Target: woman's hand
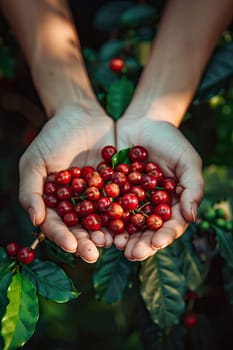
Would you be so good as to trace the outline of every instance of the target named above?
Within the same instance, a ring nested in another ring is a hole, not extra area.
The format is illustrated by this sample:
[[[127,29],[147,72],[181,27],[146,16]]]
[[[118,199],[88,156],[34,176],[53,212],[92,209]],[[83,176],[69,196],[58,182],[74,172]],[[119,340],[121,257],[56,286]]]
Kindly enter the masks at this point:
[[[44,181],[49,173],[66,169],[74,165],[80,166],[89,165],[96,166],[100,158],[100,149],[107,144],[114,145],[114,123],[99,107],[94,111],[86,110],[75,104],[65,106],[60,110],[46,123],[41,131],[26,150],[20,159],[19,172],[20,179],[19,198],[21,204],[29,214],[32,222],[35,226],[39,226],[46,236],[67,251],[74,252],[84,260],[91,263],[96,261],[99,255],[97,247],[106,247],[112,244],[112,236],[107,232],[93,232],[90,237],[88,232],[79,226],[68,229],[54,210],[45,208],[44,202],[42,197]]]
[[[195,221],[197,217],[197,209],[203,195],[202,163],[199,156],[192,146],[180,131],[171,124],[163,121],[156,121],[145,117],[137,118],[123,117],[117,123],[117,148],[120,149],[135,145],[142,145],[148,150],[150,159],[158,164],[165,175],[176,177],[180,186],[183,189],[178,202],[172,206],[172,215],[171,219],[163,224],[162,228],[155,232],[148,230],[142,234],[134,234],[130,236],[126,233],[116,236],[114,243],[120,249],[125,249],[125,256],[131,260],[143,260],[152,255],[158,250],[170,244],[184,232],[189,222]]]

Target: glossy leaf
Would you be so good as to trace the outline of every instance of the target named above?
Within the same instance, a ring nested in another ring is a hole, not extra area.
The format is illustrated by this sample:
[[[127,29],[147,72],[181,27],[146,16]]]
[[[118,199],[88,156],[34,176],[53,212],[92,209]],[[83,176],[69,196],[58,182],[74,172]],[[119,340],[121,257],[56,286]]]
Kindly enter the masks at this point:
[[[219,253],[225,261],[229,267],[233,267],[233,239],[232,235],[228,232],[226,232],[216,226],[214,226],[214,227],[216,234],[216,238],[218,243]]]
[[[46,246],[46,251],[48,255],[49,258],[55,262],[68,264],[69,265],[73,266],[75,262],[75,260],[74,255],[65,251],[53,242],[47,239],[45,239],[44,242]]]
[[[13,272],[10,270],[9,270],[4,273],[5,274],[1,273],[0,278],[0,319],[1,321],[6,311],[6,308],[9,302],[7,295],[8,288],[13,276]],[[0,349],[3,349],[3,345],[4,345],[3,339],[1,336],[1,323],[0,325]]]
[[[154,323],[160,326],[161,329],[168,330],[173,326],[178,324],[181,315],[182,315],[185,306],[184,301],[184,294],[186,289],[184,276],[179,272],[177,259],[173,256],[171,247],[167,247],[167,248],[160,250],[153,256],[141,263],[140,275],[139,276],[141,284],[141,295]]]
[[[103,31],[112,31],[117,28],[120,24],[120,18],[123,12],[134,5],[134,2],[130,1],[111,1],[107,3],[106,3],[98,9],[94,19],[94,26],[99,29]]]
[[[233,77],[233,42],[230,42],[222,46],[217,49],[212,56],[205,70],[202,78],[193,101],[195,103],[200,103],[205,100],[206,100],[217,93],[223,88],[226,81]]]
[[[8,256],[4,248],[0,247],[0,274],[2,274],[5,269],[11,264],[11,260]]]
[[[132,82],[123,76],[122,78],[112,83],[108,91],[107,96],[107,104],[106,109],[109,114],[115,121],[119,119],[122,115],[127,107],[133,95],[134,90],[134,86]]]
[[[2,38],[0,38],[0,77],[12,78],[14,73],[15,60],[11,57],[8,47],[5,46],[3,42]]]
[[[185,281],[188,289],[194,291],[201,285],[206,277],[209,270],[209,263],[201,263],[194,251],[192,245],[192,236],[195,232],[196,225],[190,224],[188,228],[182,236],[177,240],[173,243],[171,247],[173,252],[176,256],[178,261],[179,267],[180,272],[185,276]]]
[[[130,164],[130,160],[128,156],[130,148],[125,148],[127,149],[123,149],[118,152],[114,155],[113,155],[111,159],[113,169],[114,168],[120,163],[123,163]]]
[[[43,261],[36,259],[32,264],[28,265],[22,265],[22,271],[23,275],[30,279],[39,294],[48,299],[61,303],[67,302],[70,300],[78,297],[79,293],[73,285],[72,280],[65,274],[64,270],[57,265],[53,262],[47,261]]]
[[[125,26],[132,27],[134,27],[142,25],[149,23],[156,18],[157,13],[155,8],[147,4],[137,4],[132,7],[131,7],[122,14],[120,19],[120,23]]]
[[[125,45],[123,40],[113,39],[105,42],[100,48],[98,54],[98,59],[101,60],[110,60],[115,57],[118,57],[122,51]]]
[[[2,336],[4,340],[4,346],[3,350],[13,350],[17,349],[22,346],[31,337],[34,332],[39,316],[38,297],[34,286],[30,280],[17,271],[13,278],[11,283],[8,289],[7,297],[9,298],[9,304],[7,305],[6,312],[2,320]]]
[[[130,284],[132,275],[136,268],[137,264],[131,262],[126,259],[123,252],[113,247],[107,249],[103,250],[103,253],[96,266],[93,277],[93,281],[94,285],[96,298],[110,304],[121,299]]]
[[[94,85],[96,85],[107,91],[109,90],[112,84],[118,80],[118,75],[111,71],[109,67],[109,62],[107,61],[99,61],[99,62],[90,66],[89,67],[90,77],[91,75]]]

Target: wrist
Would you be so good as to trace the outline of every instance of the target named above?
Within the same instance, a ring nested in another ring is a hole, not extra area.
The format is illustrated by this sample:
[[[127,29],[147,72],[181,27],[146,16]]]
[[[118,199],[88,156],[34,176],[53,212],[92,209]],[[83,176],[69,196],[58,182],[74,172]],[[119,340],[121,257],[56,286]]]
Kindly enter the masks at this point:
[[[50,52],[44,53],[36,53],[30,65],[31,71],[32,79],[36,88],[47,115],[49,119],[60,109],[67,105],[79,105],[84,109],[91,110],[102,109],[94,93],[81,56],[77,49],[74,48],[70,55],[64,55],[65,57]]]

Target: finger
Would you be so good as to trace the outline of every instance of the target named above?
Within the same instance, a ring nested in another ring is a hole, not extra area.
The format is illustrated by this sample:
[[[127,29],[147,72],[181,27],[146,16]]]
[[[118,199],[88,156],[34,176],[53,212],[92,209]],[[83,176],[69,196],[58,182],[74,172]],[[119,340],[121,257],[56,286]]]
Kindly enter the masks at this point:
[[[139,240],[141,236],[141,233],[133,233],[135,234],[131,234],[129,237],[127,244],[126,243],[124,254],[127,259],[130,260],[134,261],[135,259],[132,253],[132,251],[136,244]]]
[[[115,245],[117,249],[121,250],[125,249],[127,243],[129,238],[129,234],[126,232],[125,232],[121,234],[117,234],[114,238],[114,245]]]
[[[140,238],[132,248],[132,253],[131,251],[132,256],[135,260],[140,261],[144,260],[148,257],[155,254],[157,250],[153,247],[152,246],[152,237],[154,232],[150,230],[147,230],[142,234]]]
[[[189,222],[195,222],[197,217],[197,213],[198,207],[203,197],[204,191],[204,182],[202,174],[202,162],[199,156],[197,155],[192,157],[192,160],[184,160],[181,165],[177,168],[177,173],[179,180],[180,184],[184,189],[180,195],[180,199],[181,211],[185,219]],[[191,162],[192,166],[189,166]]]
[[[102,231],[104,232],[105,237],[105,241],[104,248],[108,248],[112,246],[113,242],[113,237],[112,235],[106,228],[102,227]]]
[[[101,231],[93,231],[91,232],[90,233],[90,237],[93,243],[98,247],[104,247],[105,245],[105,234]]]
[[[95,263],[97,260],[99,256],[99,252],[96,246],[91,240],[89,235],[87,231],[80,227],[74,227],[76,228],[72,228],[72,231],[77,240],[77,250],[75,254],[75,255],[80,257],[80,258],[86,262],[91,263]]]
[[[180,207],[178,203],[176,205],[172,207],[172,216],[170,220],[165,222],[164,223],[161,229],[160,229],[153,234],[152,239],[152,246],[157,249],[159,249],[164,248],[170,244],[176,239],[182,235],[186,229],[188,225],[180,211]]]
[[[45,205],[42,197],[43,189],[43,177],[40,172],[29,166],[25,166],[20,165],[20,169],[19,192],[19,200],[24,209],[27,211],[30,217],[31,221],[34,226],[40,225],[45,219],[46,211]]]
[[[41,230],[43,231],[48,238],[59,246],[66,251],[71,252],[75,252],[77,248],[77,241],[75,237],[70,231],[67,226],[63,223],[61,219],[54,210],[50,209],[47,209],[46,216],[46,218],[42,225],[40,225]]]

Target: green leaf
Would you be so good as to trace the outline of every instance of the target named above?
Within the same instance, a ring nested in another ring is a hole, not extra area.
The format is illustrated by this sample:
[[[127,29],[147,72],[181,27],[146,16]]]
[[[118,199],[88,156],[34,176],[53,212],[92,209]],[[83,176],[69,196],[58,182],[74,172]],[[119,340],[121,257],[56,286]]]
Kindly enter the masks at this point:
[[[8,305],[9,301],[8,296],[7,298],[7,293],[9,285],[11,282],[13,276],[13,272],[10,270],[8,270],[8,271],[1,275],[0,278],[0,319],[1,321],[5,313],[7,305]],[[4,344],[3,339],[0,332],[0,349],[3,349]],[[1,332],[1,323],[0,325],[0,330]]]
[[[114,168],[119,164],[122,163],[130,164],[130,160],[128,156],[128,155],[130,148],[125,148],[127,149],[123,149],[118,152],[114,155],[113,155],[111,159],[113,169]]]
[[[4,340],[4,346],[3,350],[14,350],[24,345],[27,340],[31,337],[34,332],[39,316],[38,298],[36,292],[35,288],[31,282],[18,271],[17,271],[13,278],[11,283],[8,289],[7,297],[9,298],[9,303],[6,309],[6,312],[2,320],[2,336]]]
[[[178,260],[173,256],[171,247],[168,247],[160,250],[155,255],[142,262],[139,276],[141,284],[140,291],[146,307],[148,310],[154,323],[164,330],[168,330],[173,326],[178,324],[180,317],[184,311],[185,304],[184,303],[184,294],[186,289],[184,277],[180,272],[178,268]]]
[[[8,49],[4,44],[2,38],[0,38],[0,78],[2,77],[11,78],[13,77],[15,62],[13,58],[11,56]]]
[[[22,274],[30,279],[34,285],[38,293],[47,299],[55,301],[59,303],[63,303],[75,298],[79,297],[79,293],[74,287],[71,279],[65,274],[64,270],[59,267],[53,262],[47,261],[43,261],[36,259],[31,265],[22,265]]]
[[[133,2],[131,1],[112,1],[105,4],[99,8],[95,16],[94,21],[94,26],[99,29],[103,31],[112,31],[117,28],[120,24],[120,18],[122,13],[127,9],[132,6],[135,6]]]
[[[122,50],[124,47],[124,41],[117,39],[107,40],[101,47],[98,53],[98,59],[101,60],[108,60],[108,61],[115,57],[117,57],[121,54]]]
[[[66,252],[61,248],[53,242],[47,239],[45,239],[44,242],[46,246],[46,251],[49,257],[52,260],[59,263],[63,263],[73,266],[75,262],[75,259],[73,254]]]
[[[98,62],[98,63],[90,65],[89,68],[90,75],[92,78],[93,82],[95,85],[99,85],[102,89],[106,90],[110,89],[111,85],[118,80],[118,75],[114,72],[111,71],[109,67],[109,62],[103,61]]]
[[[105,302],[110,304],[121,299],[123,296],[131,281],[131,277],[136,268],[137,264],[131,262],[126,259],[123,252],[113,247],[107,249],[103,250],[103,253],[96,266],[93,277],[93,281],[96,294],[96,298],[99,300],[104,300]]]
[[[8,256],[4,248],[0,247],[0,274],[2,274],[7,267],[8,266],[11,264],[11,260]]]
[[[232,58],[233,54],[233,42],[230,42],[222,46],[217,49],[212,56],[205,70],[202,78],[193,101],[193,103],[200,103],[203,101],[208,99],[217,93],[223,88],[226,81],[233,77],[233,62]]]
[[[184,275],[186,284],[188,289],[194,291],[201,285],[206,277],[209,270],[209,263],[201,263],[195,253],[193,249],[192,242],[192,236],[196,231],[196,226],[190,224],[184,234],[171,245],[173,252],[177,257],[180,269],[180,272]]]
[[[132,82],[125,77],[122,77],[122,78],[112,83],[108,91],[107,96],[107,104],[106,109],[109,114],[115,121],[119,119],[122,115],[127,107],[133,95],[134,90],[134,86]]]
[[[132,27],[140,26],[149,23],[155,19],[157,14],[157,12],[155,8],[149,5],[145,4],[137,4],[132,7],[131,7],[122,14],[120,19],[120,23],[125,26]]]
[[[222,257],[225,261],[228,266],[233,267],[233,239],[232,235],[228,232],[226,232],[216,226],[214,226],[214,229],[216,233],[216,237],[218,244],[219,252]]]

